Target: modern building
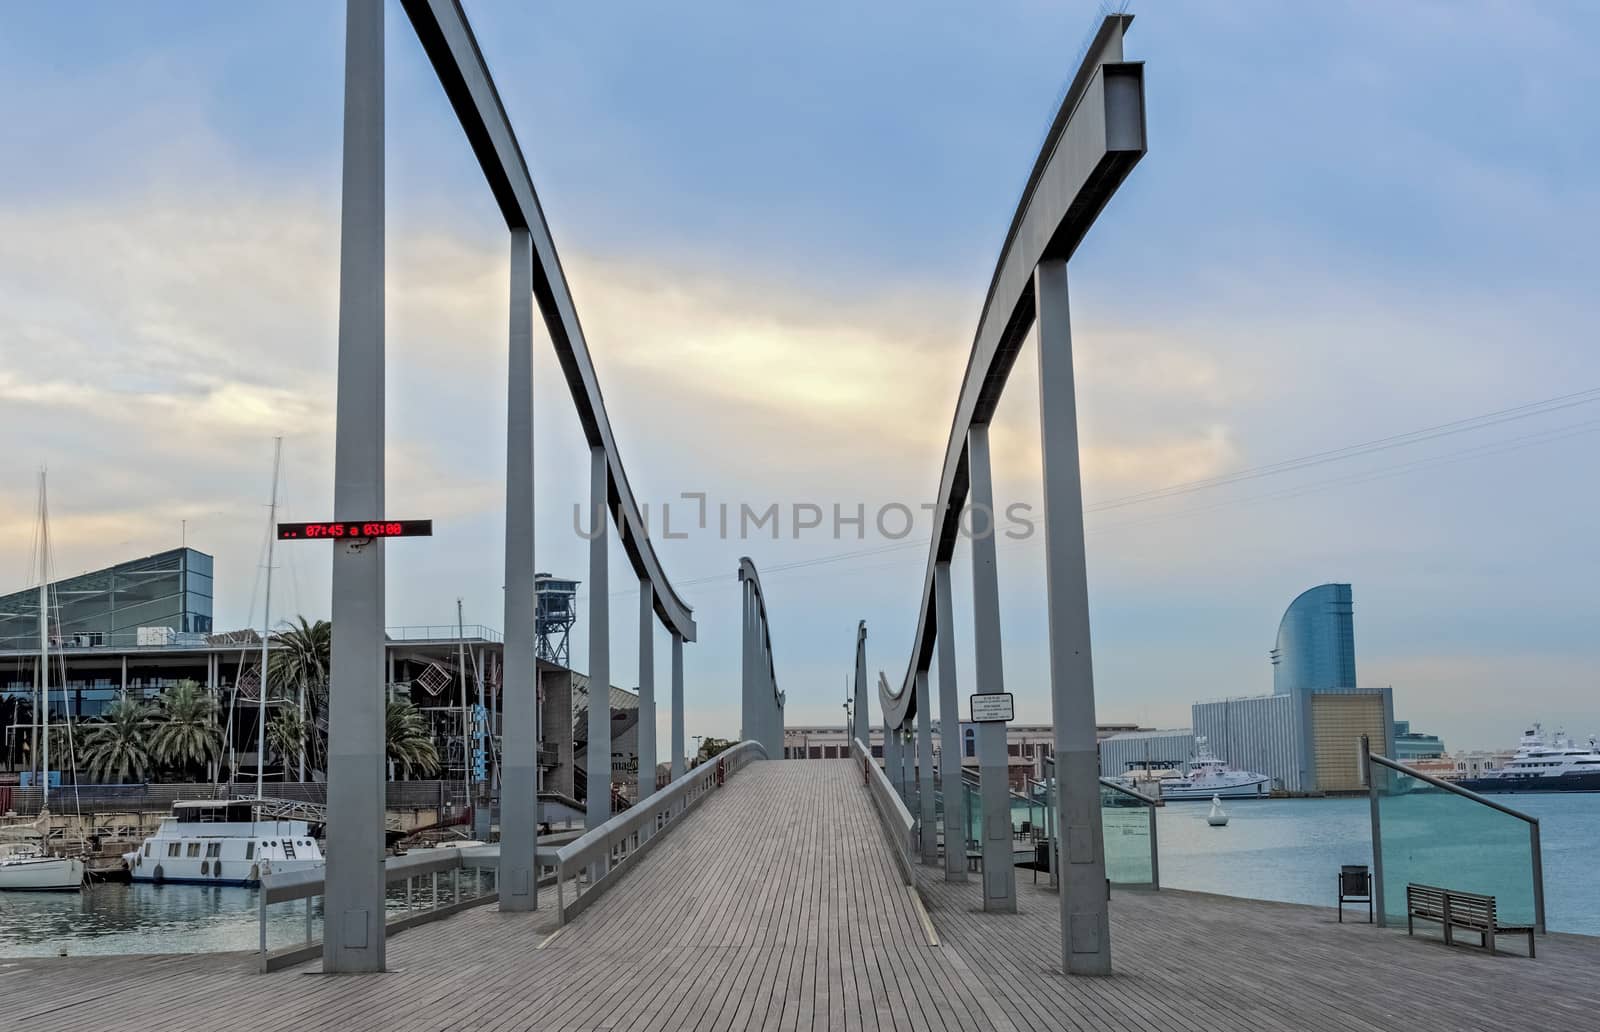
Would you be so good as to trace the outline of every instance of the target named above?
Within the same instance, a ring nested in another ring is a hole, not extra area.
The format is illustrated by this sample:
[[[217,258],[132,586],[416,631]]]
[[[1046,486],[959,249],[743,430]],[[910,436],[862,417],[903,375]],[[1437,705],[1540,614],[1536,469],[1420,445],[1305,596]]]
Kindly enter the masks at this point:
[[[1214,753],[1232,765],[1269,774],[1276,788],[1294,792],[1329,792],[1360,791],[1362,781],[1357,747],[1361,736],[1367,736],[1374,749],[1393,757],[1395,748],[1392,689],[1357,687],[1353,618],[1353,593],[1349,584],[1326,583],[1305,591],[1291,602],[1280,621],[1276,641],[1269,654],[1273,670],[1273,694],[1264,696],[1240,697],[1197,703],[1192,707],[1193,734],[1205,737]]]
[[[1394,753],[1393,758],[1400,762],[1409,764],[1418,760],[1434,760],[1444,758],[1446,754],[1445,748],[1439,736],[1432,734],[1411,731],[1410,721],[1400,720],[1395,722],[1394,731]]]
[[[215,694],[226,736],[220,772],[252,780],[261,761],[256,752],[262,639],[257,629],[213,633],[212,556],[183,547],[49,584],[50,710],[52,723],[93,721],[120,697],[154,700],[180,680],[193,680]],[[471,771],[494,764],[469,745],[462,731],[486,716],[489,749],[496,755],[503,652],[500,632],[483,626],[389,627],[386,646],[388,693],[411,700],[430,727],[441,766],[439,780],[459,785]],[[18,783],[35,765],[39,670],[38,590],[35,586],[0,599],[0,783]],[[541,740],[539,754],[542,792],[571,800],[583,800],[583,761],[587,745],[587,677],[542,658],[538,663]],[[612,686],[613,786],[632,796],[637,762],[638,695]],[[562,655],[574,614],[569,599],[578,582],[540,575],[539,605]],[[268,751],[265,776],[275,781],[298,778]],[[272,697],[268,710],[285,704]]]
[[[1045,761],[1053,755],[1053,727],[1046,724],[1013,724],[1007,726],[1008,779],[1014,791],[1023,792],[1030,780],[1042,780],[1045,775]],[[849,743],[844,728],[836,726],[795,726],[784,728],[784,758],[832,759],[849,757]],[[978,766],[976,751],[976,725],[964,720],[961,724],[962,765],[975,771]],[[936,767],[940,767],[942,759],[942,737],[939,721],[932,723],[933,750]],[[1129,731],[1137,725],[1107,724],[1097,726],[1097,734],[1102,737]],[[873,729],[868,745],[874,757],[882,759],[882,729]]]
[[[1134,770],[1159,769],[1164,766],[1182,768],[1194,753],[1194,732],[1189,729],[1141,729],[1118,732],[1100,739],[1099,746],[1101,775],[1108,777],[1120,776]]]
[[[192,643],[212,631],[213,557],[191,548],[178,548],[56,581],[49,586],[49,635],[53,647],[163,645],[185,640]],[[30,588],[0,597],[0,650],[39,649],[38,588]]]

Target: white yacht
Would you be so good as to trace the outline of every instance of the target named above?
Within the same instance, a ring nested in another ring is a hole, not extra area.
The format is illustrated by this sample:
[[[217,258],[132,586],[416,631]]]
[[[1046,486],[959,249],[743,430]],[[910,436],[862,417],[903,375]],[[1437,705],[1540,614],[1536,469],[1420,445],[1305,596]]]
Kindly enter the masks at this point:
[[[263,871],[277,872],[321,867],[325,860],[305,820],[258,820],[256,800],[175,802],[172,815],[163,819],[156,833],[145,840],[139,850],[124,855],[133,881],[239,885],[257,885]]]
[[[1485,771],[1477,777],[1460,779],[1454,783],[1464,788],[1478,792],[1580,791],[1600,791],[1600,745],[1592,735],[1585,746],[1579,746],[1561,730],[1547,741],[1541,725],[1536,723],[1523,734],[1514,757],[1503,767]]]
[[[1160,796],[1165,800],[1209,799],[1214,796],[1222,798],[1246,798],[1264,796],[1268,793],[1270,778],[1265,774],[1231,768],[1213,754],[1204,735],[1195,737],[1195,751],[1186,773],[1180,776],[1164,776],[1152,782],[1147,780],[1138,786],[1130,775],[1116,779],[1128,787],[1143,787],[1148,792],[1151,784],[1159,786]]]
[[[58,857],[49,855],[40,846],[30,843],[0,844],[0,890],[23,891],[78,891],[83,883],[85,867],[81,859],[74,857]]]

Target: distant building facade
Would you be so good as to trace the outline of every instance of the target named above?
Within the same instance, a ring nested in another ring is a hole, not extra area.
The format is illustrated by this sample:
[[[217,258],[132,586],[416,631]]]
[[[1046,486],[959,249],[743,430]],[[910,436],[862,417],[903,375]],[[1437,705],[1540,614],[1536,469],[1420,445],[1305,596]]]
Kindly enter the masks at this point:
[[[1440,737],[1433,734],[1412,731],[1408,720],[1395,721],[1394,732],[1394,753],[1392,757],[1400,762],[1409,764],[1419,760],[1436,760],[1446,757],[1446,750]]]
[[[150,646],[200,642],[202,636],[212,631],[213,595],[213,557],[194,549],[178,548],[56,581],[49,586],[51,647]],[[0,596],[0,650],[37,650],[39,640],[37,587]]]

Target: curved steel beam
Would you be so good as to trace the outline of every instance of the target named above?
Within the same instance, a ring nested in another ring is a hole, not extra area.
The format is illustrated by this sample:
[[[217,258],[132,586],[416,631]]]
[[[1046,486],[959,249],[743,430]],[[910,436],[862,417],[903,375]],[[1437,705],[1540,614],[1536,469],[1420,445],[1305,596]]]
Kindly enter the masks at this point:
[[[1006,236],[974,338],[947,445],[936,508],[941,518],[931,541],[911,659],[899,692],[891,694],[882,682],[878,691],[888,725],[899,728],[917,715],[916,675],[930,667],[937,632],[934,581],[937,564],[949,562],[959,533],[960,514],[969,490],[966,447],[968,430],[990,421],[1017,355],[1034,323],[1033,271],[1041,260],[1069,258],[1122,182],[1146,151],[1142,63],[1122,61],[1122,40],[1132,15],[1109,15],[1103,21],[1060,106],[1035,163]]]
[[[769,679],[774,687],[774,697],[781,707],[786,698],[786,694],[776,690],[777,681],[768,620],[763,591],[755,565],[749,557],[741,557],[738,572],[738,579],[742,582],[748,581],[752,586],[757,604],[763,641],[768,662]]]
[[[666,626],[687,641],[696,641],[696,627],[691,608],[679,597],[664,573],[626,476],[605,409],[602,394],[566,279],[528,170],[527,164],[459,0],[400,0],[403,7],[455,111],[510,230],[528,230],[533,243],[533,291],[562,368],[590,447],[604,448],[609,474],[609,506],[618,517],[620,538],[636,575],[654,588],[654,608]]]

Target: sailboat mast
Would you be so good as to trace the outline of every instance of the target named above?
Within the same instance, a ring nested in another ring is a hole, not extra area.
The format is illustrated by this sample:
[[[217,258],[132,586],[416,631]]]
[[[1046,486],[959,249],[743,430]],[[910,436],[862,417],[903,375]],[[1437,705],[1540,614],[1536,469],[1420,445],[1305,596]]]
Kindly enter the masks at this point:
[[[271,622],[270,615],[271,590],[276,534],[276,512],[282,437],[278,435],[275,439],[273,473],[269,517],[262,639],[260,676],[258,690],[257,801],[264,799],[264,778],[268,681],[268,653]]]
[[[461,676],[461,697],[463,769],[464,805],[472,805],[471,729],[468,702],[468,687],[462,599],[458,597],[457,601],[458,615],[458,664]]]
[[[40,579],[38,605],[39,610],[40,676],[41,720],[42,724],[43,792],[42,809],[48,810],[50,770],[49,715],[48,608],[48,518],[45,470],[41,469],[39,476],[39,573]]]

